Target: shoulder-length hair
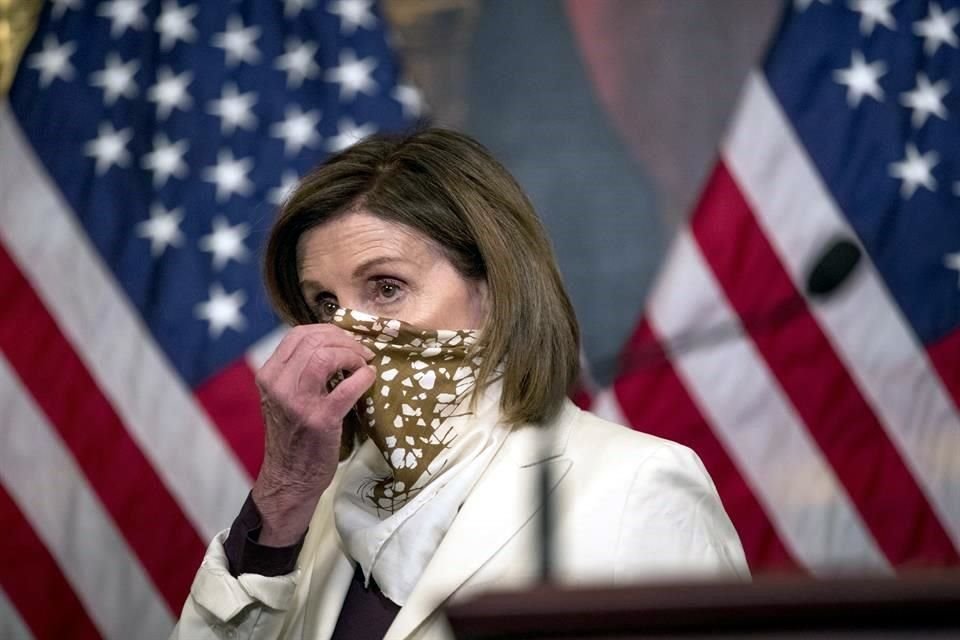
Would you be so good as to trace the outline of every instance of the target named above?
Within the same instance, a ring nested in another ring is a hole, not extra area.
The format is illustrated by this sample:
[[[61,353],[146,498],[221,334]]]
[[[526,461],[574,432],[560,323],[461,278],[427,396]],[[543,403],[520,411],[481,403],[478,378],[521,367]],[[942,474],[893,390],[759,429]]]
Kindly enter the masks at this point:
[[[505,420],[513,424],[546,422],[556,414],[579,372],[579,331],[572,306],[564,289],[547,235],[522,189],[502,165],[476,140],[455,131],[431,128],[402,137],[374,135],[333,156],[306,176],[287,200],[270,233],[265,256],[265,281],[272,302],[281,317],[293,325],[318,321],[300,287],[300,241],[305,232],[347,212],[362,209],[381,218],[413,228],[440,246],[463,277],[486,280],[489,294],[489,313],[476,348],[485,352],[476,378],[481,390],[499,373],[502,383],[501,411]]]

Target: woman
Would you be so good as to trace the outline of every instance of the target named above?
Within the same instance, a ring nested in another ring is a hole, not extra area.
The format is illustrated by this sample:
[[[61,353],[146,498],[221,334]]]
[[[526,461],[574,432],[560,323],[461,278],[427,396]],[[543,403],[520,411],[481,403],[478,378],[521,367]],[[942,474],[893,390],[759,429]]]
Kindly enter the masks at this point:
[[[304,179],[280,213],[266,251],[266,283],[277,310],[293,327],[257,376],[266,426],[266,455],[252,492],[233,526],[213,541],[198,573],[174,637],[324,638],[440,638],[448,636],[438,609],[445,601],[488,589],[520,587],[535,581],[537,485],[544,464],[552,481],[558,578],[575,583],[617,583],[677,576],[748,575],[739,541],[698,458],[685,447],[614,425],[582,412],[565,399],[578,368],[578,329],[542,226],[516,182],[477,142],[451,131],[426,130],[401,139],[370,137],[334,157]]]

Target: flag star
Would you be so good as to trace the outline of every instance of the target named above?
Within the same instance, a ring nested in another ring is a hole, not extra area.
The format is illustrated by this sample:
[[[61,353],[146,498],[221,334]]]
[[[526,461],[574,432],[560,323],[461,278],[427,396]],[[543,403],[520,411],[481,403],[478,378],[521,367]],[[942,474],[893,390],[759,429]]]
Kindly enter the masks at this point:
[[[330,13],[339,17],[341,32],[347,35],[353,34],[358,27],[368,29],[376,25],[376,18],[371,10],[373,0],[334,0],[327,9]]]
[[[376,132],[376,127],[371,123],[357,126],[351,118],[341,118],[338,124],[338,134],[329,138],[327,142],[328,149],[333,152],[338,152],[346,148],[360,140]]]
[[[802,12],[809,8],[815,0],[794,0],[794,5],[797,10]],[[831,0],[817,0],[822,4],[826,5],[830,4]]]
[[[80,8],[81,4],[81,0],[52,0],[52,17],[55,19],[59,19],[65,14],[67,10],[76,10]]]
[[[123,35],[127,30],[132,28],[138,30],[142,29],[145,25],[144,8],[148,0],[109,0],[97,7],[97,15],[109,19],[111,23],[110,35],[113,39]]]
[[[243,241],[249,234],[249,226],[244,223],[233,226],[221,215],[212,220],[213,229],[211,233],[201,238],[199,244],[201,250],[213,253],[213,267],[219,271],[231,260],[242,262],[248,258],[249,252]]]
[[[198,9],[196,5],[179,6],[176,0],[166,0],[163,5],[162,10],[156,22],[155,29],[160,35],[160,48],[164,51],[170,50],[181,40],[186,43],[191,43],[196,40],[197,32],[192,22],[197,13]]]
[[[958,37],[954,29],[960,21],[960,10],[952,9],[944,14],[939,4],[931,2],[928,15],[924,20],[916,22],[913,29],[915,34],[924,38],[924,50],[927,55],[934,55],[939,48],[941,44],[947,44],[954,48],[958,48]]]
[[[876,25],[880,24],[891,30],[896,30],[896,23],[890,9],[898,0],[850,0],[849,6],[853,10],[861,14],[860,25],[861,34],[870,35],[873,31]]]
[[[909,199],[920,185],[930,191],[936,190],[937,182],[931,171],[938,162],[938,155],[934,150],[921,155],[913,143],[906,143],[906,155],[903,161],[890,164],[890,176],[902,180],[901,189],[901,196],[905,199]]]
[[[405,84],[398,84],[393,91],[391,95],[396,101],[400,103],[404,117],[416,118],[421,116],[425,108],[421,93],[413,86]]]
[[[240,310],[246,301],[246,295],[242,289],[227,294],[219,283],[213,283],[209,290],[209,300],[196,304],[194,313],[198,319],[207,321],[209,325],[209,333],[212,338],[219,338],[223,331],[228,328],[241,332],[246,326],[246,320]]]
[[[104,69],[91,74],[91,84],[104,89],[104,100],[106,105],[113,105],[118,97],[133,98],[137,93],[137,88],[134,78],[140,66],[139,60],[133,59],[125,64],[117,53],[110,52],[107,57]]]
[[[204,169],[204,179],[216,185],[216,199],[221,202],[227,200],[234,194],[248,195],[254,187],[247,175],[253,166],[252,158],[234,159],[231,150],[221,150],[218,154],[217,164]]]
[[[309,9],[314,7],[314,0],[284,0],[284,16],[288,18],[296,17],[299,13],[305,9]]]
[[[239,16],[231,15],[228,19],[225,32],[214,34],[212,41],[213,46],[224,49],[227,67],[231,67],[241,62],[252,64],[258,62],[260,58],[260,53],[255,44],[261,33],[260,27],[256,25],[244,28],[242,20]]]
[[[257,119],[252,110],[253,106],[257,101],[257,93],[251,92],[239,95],[236,85],[232,83],[226,83],[223,88],[220,99],[209,102],[208,113],[219,117],[221,121],[221,133],[232,134],[236,127],[240,127],[251,131],[256,125]]]
[[[315,147],[319,141],[319,135],[317,131],[317,126],[321,117],[319,110],[312,110],[304,113],[298,105],[287,106],[285,119],[271,126],[270,135],[284,140],[284,146],[285,154],[292,155],[299,153],[304,146]]]
[[[158,70],[156,83],[148,90],[148,100],[157,103],[157,115],[159,119],[166,119],[175,108],[185,111],[192,106],[193,101],[187,89],[192,80],[192,73],[187,71],[175,76],[168,66]]]
[[[941,80],[932,85],[927,76],[922,72],[917,74],[916,86],[912,91],[903,93],[900,102],[913,111],[912,116],[912,123],[915,128],[921,128],[931,114],[945,120],[947,119],[947,112],[943,103],[943,99],[950,89],[949,83],[945,80]]]
[[[377,65],[376,58],[370,57],[358,60],[353,51],[346,49],[340,52],[339,66],[329,69],[326,75],[326,80],[340,84],[340,101],[352,100],[358,92],[369,95],[375,92],[377,85],[371,75]]]
[[[107,172],[113,166],[125,167],[129,164],[130,156],[126,146],[133,137],[132,128],[117,131],[111,122],[104,122],[100,124],[97,137],[89,141],[85,146],[85,154],[96,159],[95,171],[98,176]]]
[[[72,79],[75,71],[70,62],[70,56],[76,51],[76,45],[73,41],[60,44],[55,34],[47,34],[44,40],[42,50],[31,55],[26,62],[29,68],[40,70],[40,87],[47,87],[57,78],[67,81]]]
[[[155,258],[161,256],[169,245],[176,247],[183,245],[184,235],[179,226],[184,217],[181,207],[169,211],[161,205],[156,204],[151,207],[150,219],[140,222],[136,228],[137,235],[150,240],[151,246],[151,253]]]
[[[154,138],[153,150],[143,156],[142,161],[143,168],[153,173],[153,183],[155,188],[163,187],[171,175],[182,179],[188,174],[188,168],[183,156],[184,156],[189,146],[189,142],[185,138],[172,144],[164,133],[158,133]]]
[[[281,184],[269,191],[267,197],[268,202],[278,207],[284,204],[296,187],[298,182],[298,176],[294,171],[286,170],[282,177]]]
[[[960,288],[960,252],[953,253],[947,254],[944,257],[944,263],[947,268],[955,270],[958,272],[958,288]]]
[[[854,107],[858,106],[864,95],[868,95],[879,102],[883,102],[884,92],[879,83],[879,78],[887,73],[886,65],[882,61],[878,61],[868,64],[859,50],[853,50],[851,57],[851,67],[834,71],[834,78],[837,83],[847,86],[847,99],[850,106]]]
[[[305,79],[313,79],[319,71],[319,67],[314,60],[318,47],[316,43],[310,42],[305,43],[295,37],[287,40],[285,44],[285,53],[277,58],[276,67],[287,74],[287,88],[299,88]]]

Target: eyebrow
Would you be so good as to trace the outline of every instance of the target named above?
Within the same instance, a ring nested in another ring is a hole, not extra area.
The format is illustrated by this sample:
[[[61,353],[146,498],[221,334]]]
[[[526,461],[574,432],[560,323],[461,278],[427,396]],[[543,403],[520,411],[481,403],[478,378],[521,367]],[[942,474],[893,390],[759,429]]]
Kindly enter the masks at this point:
[[[354,270],[351,277],[355,280],[365,277],[369,272],[378,267],[388,263],[409,262],[409,260],[400,256],[379,256],[381,257],[372,258],[358,265]],[[311,287],[315,289],[326,289],[320,283],[312,279],[301,279],[299,285],[303,288]]]
[[[356,280],[361,278],[377,267],[390,263],[408,261],[407,259],[399,256],[382,256],[370,259],[362,263],[355,268],[351,278]]]

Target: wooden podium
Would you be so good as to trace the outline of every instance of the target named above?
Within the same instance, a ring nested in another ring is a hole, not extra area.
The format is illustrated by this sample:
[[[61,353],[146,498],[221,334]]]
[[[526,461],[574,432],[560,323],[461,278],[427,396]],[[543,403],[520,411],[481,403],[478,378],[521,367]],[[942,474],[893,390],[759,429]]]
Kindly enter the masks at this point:
[[[447,616],[458,640],[537,638],[591,639],[596,638],[772,638],[785,639],[880,638],[887,640],[906,638],[960,638],[960,573],[919,574],[895,579],[843,579],[829,580],[761,578],[752,583],[724,583],[583,589],[542,586],[525,591],[492,593],[448,607]]]

